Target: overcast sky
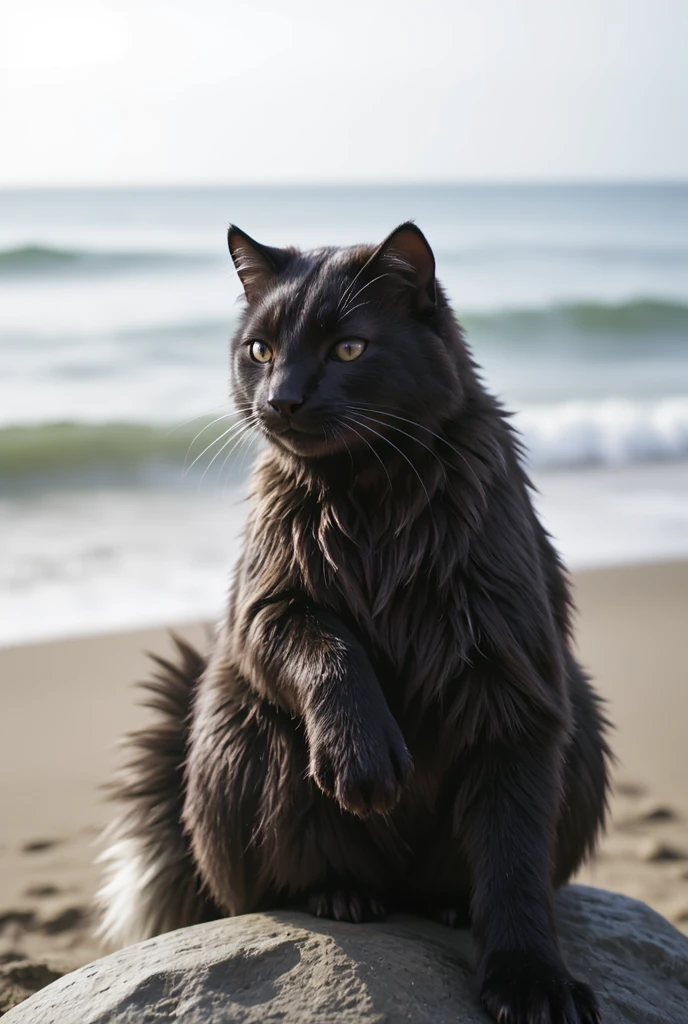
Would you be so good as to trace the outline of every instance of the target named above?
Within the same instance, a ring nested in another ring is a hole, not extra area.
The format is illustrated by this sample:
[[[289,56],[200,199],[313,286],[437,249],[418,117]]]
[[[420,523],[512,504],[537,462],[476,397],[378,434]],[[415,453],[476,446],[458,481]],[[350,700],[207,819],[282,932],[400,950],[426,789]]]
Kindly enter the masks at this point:
[[[0,184],[239,183],[247,182],[627,178],[688,178],[688,0],[339,0],[108,0],[4,0],[0,32]]]

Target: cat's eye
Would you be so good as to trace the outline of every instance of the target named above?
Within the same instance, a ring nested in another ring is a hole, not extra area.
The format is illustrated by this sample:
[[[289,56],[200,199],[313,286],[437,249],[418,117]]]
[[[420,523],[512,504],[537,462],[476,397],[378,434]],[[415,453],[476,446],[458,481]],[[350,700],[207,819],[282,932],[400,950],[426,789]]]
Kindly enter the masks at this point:
[[[336,360],[346,362],[352,361],[360,357],[367,347],[367,342],[356,339],[348,339],[335,345],[331,351],[331,356]]]
[[[249,349],[251,357],[256,362],[265,364],[271,362],[273,358],[273,352],[269,345],[262,341],[256,340],[250,344]]]

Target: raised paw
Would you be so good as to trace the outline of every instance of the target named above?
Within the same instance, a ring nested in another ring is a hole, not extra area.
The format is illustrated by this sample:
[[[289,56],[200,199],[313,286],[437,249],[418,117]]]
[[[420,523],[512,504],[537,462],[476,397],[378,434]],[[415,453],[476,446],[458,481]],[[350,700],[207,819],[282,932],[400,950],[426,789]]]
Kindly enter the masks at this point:
[[[345,887],[324,888],[313,891],[308,898],[308,909],[316,917],[355,923],[378,921],[383,919],[386,915],[386,910],[382,901],[369,895],[363,894],[357,890]]]
[[[392,718],[387,729],[382,729],[368,736],[358,735],[355,739],[340,735],[330,743],[323,741],[312,744],[310,773],[323,792],[337,801],[344,810],[362,817],[375,813],[387,813],[397,804],[403,787],[413,768],[413,764],[399,728]]]
[[[602,1018],[595,996],[587,985],[572,978],[561,961],[551,961],[537,953],[521,952],[499,952],[489,957],[482,973],[481,996],[486,1009],[498,1024],[601,1024]]]

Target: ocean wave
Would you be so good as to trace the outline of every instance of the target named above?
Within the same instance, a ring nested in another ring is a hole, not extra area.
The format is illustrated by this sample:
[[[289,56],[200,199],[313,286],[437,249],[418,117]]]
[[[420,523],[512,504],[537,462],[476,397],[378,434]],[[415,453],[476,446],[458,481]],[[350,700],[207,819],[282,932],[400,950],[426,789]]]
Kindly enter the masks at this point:
[[[437,254],[441,265],[473,266],[494,264],[497,272],[500,264],[527,261],[548,263],[573,260],[586,264],[675,266],[688,265],[688,246],[649,246],[587,245],[518,242],[503,242],[442,248]],[[116,249],[104,251],[57,246],[36,241],[28,241],[23,244],[0,250],[0,275],[47,275],[66,272],[134,270],[183,264],[217,262],[218,257],[209,252],[142,251],[138,250],[122,251]]]
[[[558,244],[543,242],[529,243],[521,241],[471,245],[464,248],[445,248],[435,251],[440,264],[454,263],[474,265],[478,263],[490,264],[505,261],[579,261],[589,264],[647,264],[676,266],[688,263],[688,247],[681,245],[639,245],[573,244],[567,241]]]
[[[58,248],[40,245],[26,245],[0,250],[0,277],[28,277],[72,274],[125,272],[205,265],[215,260],[201,253],[180,253],[157,251],[102,251]]]
[[[652,298],[639,298],[619,303],[608,303],[581,301],[557,303],[541,307],[508,309],[460,315],[459,318],[469,337],[494,339],[512,336],[533,341],[555,342],[564,338],[596,339],[601,336],[616,337],[623,341],[644,340],[668,336],[688,342],[688,303]]]
[[[45,477],[55,480],[76,475],[103,476],[149,470],[171,468],[179,479],[187,465],[191,466],[198,455],[199,466],[204,469],[225,440],[233,440],[230,431],[237,418],[230,413],[215,422],[210,418],[199,418],[188,424],[161,426],[143,423],[54,423],[32,426],[8,426],[0,429],[0,478]]]
[[[169,478],[181,481],[186,466],[202,472],[211,466],[213,480],[227,454],[230,469],[237,455],[244,464],[244,446],[238,443],[232,450],[234,436],[231,432],[235,420],[232,414],[215,422],[210,419],[198,419],[195,423],[164,427],[141,423],[98,424],[62,423],[0,429],[0,478],[32,477],[57,482],[83,476],[99,478],[126,473],[150,477],[164,470]],[[610,398],[599,401],[569,401],[556,404],[528,406],[517,413],[514,421],[523,438],[530,466],[541,469],[566,469],[589,465],[615,466],[639,462],[650,462],[688,457],[688,395],[646,402]],[[228,446],[218,455],[225,441]]]
[[[567,401],[557,404],[526,407],[515,416],[515,422],[525,441],[530,463],[539,468],[568,468],[586,465],[618,466],[631,463],[678,459],[688,456],[688,397],[680,396],[648,402],[613,398],[596,401]]]
[[[541,306],[507,308],[490,310],[458,310],[458,318],[470,344],[509,347],[510,343],[554,350],[559,347],[575,349],[587,343],[599,347],[600,340],[619,349],[646,347],[660,342],[677,346],[688,354],[688,302],[657,298],[639,298],[617,303],[586,301],[553,303]],[[23,347],[49,344],[56,348],[61,344],[95,340],[136,341],[170,341],[192,343],[199,338],[223,342],[234,328],[243,308],[242,302],[229,304],[223,317],[192,317],[152,325],[133,322],[112,330],[106,328],[86,334],[79,330],[52,334],[0,330],[0,341],[6,345],[19,344]]]
[[[685,342],[688,349],[688,303],[650,298],[642,298],[619,303],[604,303],[584,301],[555,303],[542,306],[459,313],[458,318],[469,339],[484,340],[503,339],[506,343],[511,337],[552,344],[559,339],[576,337],[596,339],[603,336],[631,342],[635,339],[646,340],[667,336]],[[242,307],[238,305],[230,307],[226,317],[215,320],[210,319],[167,324],[139,329],[132,327],[117,333],[121,338],[174,338],[227,335],[228,327],[233,327]]]
[[[131,341],[157,341],[168,342],[196,340],[205,340],[226,342],[238,319],[240,311],[230,306],[228,313],[225,317],[216,319],[199,319],[138,327],[130,327],[119,330],[113,333],[113,337],[118,340]]]

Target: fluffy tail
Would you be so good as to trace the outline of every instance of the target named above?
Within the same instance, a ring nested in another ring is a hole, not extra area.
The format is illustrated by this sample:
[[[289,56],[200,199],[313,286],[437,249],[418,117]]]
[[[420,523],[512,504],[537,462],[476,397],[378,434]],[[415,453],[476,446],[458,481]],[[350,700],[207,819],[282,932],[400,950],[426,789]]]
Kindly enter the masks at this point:
[[[156,712],[156,719],[149,727],[130,734],[125,738],[126,760],[109,787],[112,798],[120,805],[118,814],[103,836],[107,847],[99,859],[105,866],[105,882],[96,899],[100,912],[99,936],[110,945],[119,946],[133,943],[176,928],[223,916],[201,887],[181,821],[184,792],[184,770],[192,700],[195,686],[205,668],[204,657],[175,635],[176,657],[174,662],[153,655],[157,670],[143,686],[149,694],[143,704]]]

